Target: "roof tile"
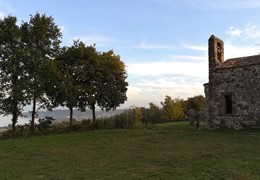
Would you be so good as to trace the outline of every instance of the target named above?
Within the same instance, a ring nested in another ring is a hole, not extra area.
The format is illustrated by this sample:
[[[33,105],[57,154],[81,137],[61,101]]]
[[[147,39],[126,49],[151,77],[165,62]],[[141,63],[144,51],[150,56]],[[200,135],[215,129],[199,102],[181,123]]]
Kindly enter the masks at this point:
[[[228,59],[222,64],[217,68],[229,68],[245,66],[260,64],[260,55],[255,55],[253,56],[242,57],[236,58]]]

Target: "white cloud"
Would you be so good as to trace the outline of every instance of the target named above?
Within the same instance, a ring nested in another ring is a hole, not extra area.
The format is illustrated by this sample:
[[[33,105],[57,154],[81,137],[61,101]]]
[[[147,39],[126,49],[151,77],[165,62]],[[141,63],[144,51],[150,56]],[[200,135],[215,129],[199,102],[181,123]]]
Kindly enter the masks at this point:
[[[239,37],[243,31],[238,28],[236,28],[232,26],[231,26],[228,31],[225,32],[233,37],[238,36]]]
[[[170,59],[175,60],[181,60],[190,61],[194,60],[199,61],[204,61],[208,59],[207,56],[196,56],[182,55],[174,55],[170,57],[172,58]]]
[[[208,47],[207,46],[203,46],[197,45],[198,46],[194,45],[182,44],[183,47],[189,49],[201,51],[207,51],[208,49]]]
[[[127,96],[134,96],[143,91],[141,90],[143,89],[136,87],[134,87],[130,85],[131,86],[128,86]]]
[[[137,77],[132,83],[129,89],[128,96],[128,100],[127,105],[133,104],[134,101],[137,106],[148,106],[148,102],[153,102],[159,105],[166,95],[169,95],[175,98],[179,97],[185,99],[192,96],[200,94],[204,94],[203,88],[203,84],[207,82],[208,72],[208,61],[181,62],[171,61],[166,61],[162,62],[161,61],[157,62],[131,63],[127,64],[127,70],[130,77]],[[190,56],[177,56],[177,58],[188,58],[190,59],[196,57]]]
[[[260,38],[260,29],[258,25],[252,23],[248,23],[245,27],[245,31],[246,37],[254,39],[256,39]]]
[[[225,45],[225,59],[254,55],[259,54],[260,50],[259,46],[256,46],[256,43],[257,45],[259,41],[258,40],[260,37],[260,27],[256,24],[252,23],[248,23],[242,28],[236,28],[232,26],[228,29],[230,30],[225,32],[229,34],[233,37],[237,37],[237,39],[235,39],[240,41],[235,41],[240,43],[240,45],[234,45],[232,42],[233,41],[226,41],[224,47]],[[245,41],[247,45],[241,45],[241,44],[245,43]],[[247,44],[250,43],[250,45]]]
[[[60,31],[63,33],[64,33],[65,27],[63,26],[59,26]]]
[[[259,50],[260,50],[258,46],[245,46],[247,47],[236,46],[232,44],[229,42],[228,42],[224,45],[225,47],[225,51],[224,53],[225,59],[233,58],[238,57],[249,56],[259,54]]]
[[[208,8],[215,9],[252,9],[259,8],[260,6],[260,1],[258,0],[236,0],[234,3],[234,0],[220,0],[216,1],[202,0],[187,0],[185,1],[192,5],[199,8],[205,8],[210,9]]]
[[[137,106],[145,106],[147,107],[149,102],[152,102],[158,105],[160,105],[160,101],[164,101],[163,100],[167,94],[168,95],[174,98],[178,98],[177,97],[181,98],[186,99],[195,95],[202,95],[204,94],[203,81],[202,83],[198,81],[196,82],[184,82],[180,83],[178,79],[174,78],[157,78],[159,79],[147,80],[144,79],[134,87],[132,85],[129,89],[127,94],[128,100],[125,104],[126,107],[131,105],[134,104]],[[185,77],[182,77],[183,81],[185,81]]]
[[[86,36],[77,36],[73,38],[74,40],[78,39],[89,45],[97,44],[95,45],[99,46],[107,46],[112,44],[116,42],[117,40],[113,38],[104,36],[94,35],[90,35]]]
[[[3,19],[5,17],[5,13],[1,12],[0,13],[0,19]]]
[[[157,44],[153,44],[141,43],[141,44],[136,46],[132,46],[133,48],[148,49],[170,49],[175,47],[173,45],[169,45]]]
[[[132,75],[147,76],[152,76],[165,75],[174,74],[190,76],[201,77],[206,77],[207,75],[207,62],[177,62],[171,61],[173,62],[157,62],[137,63],[131,63],[127,64],[127,68],[128,74]]]

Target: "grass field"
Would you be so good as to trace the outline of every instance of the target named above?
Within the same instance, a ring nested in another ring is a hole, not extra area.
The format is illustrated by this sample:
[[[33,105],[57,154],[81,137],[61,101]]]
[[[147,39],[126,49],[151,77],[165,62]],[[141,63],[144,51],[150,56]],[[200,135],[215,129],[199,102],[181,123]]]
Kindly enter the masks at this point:
[[[189,126],[187,122],[169,123],[157,125],[151,129],[115,130],[100,130],[66,134],[4,140],[0,140],[0,179],[234,179],[243,180],[260,179],[260,130],[198,130],[193,127]]]

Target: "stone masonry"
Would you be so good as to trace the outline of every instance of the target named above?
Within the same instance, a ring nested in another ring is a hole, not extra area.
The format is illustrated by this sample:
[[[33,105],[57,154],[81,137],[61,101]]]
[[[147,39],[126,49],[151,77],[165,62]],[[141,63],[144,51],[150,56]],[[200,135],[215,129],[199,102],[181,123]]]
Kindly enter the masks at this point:
[[[208,43],[209,63],[209,83],[204,84],[204,88],[206,99],[206,120],[208,127],[215,128],[236,128],[243,127],[260,126],[260,55],[236,58],[224,61],[224,45],[223,41],[213,35],[209,39]]]

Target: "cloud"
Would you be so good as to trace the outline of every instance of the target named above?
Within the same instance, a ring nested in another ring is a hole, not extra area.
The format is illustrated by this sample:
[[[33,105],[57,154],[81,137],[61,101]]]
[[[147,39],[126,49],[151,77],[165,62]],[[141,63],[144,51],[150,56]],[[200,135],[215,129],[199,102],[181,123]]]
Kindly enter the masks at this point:
[[[177,97],[181,98],[186,99],[195,95],[203,95],[204,93],[203,83],[207,82],[205,81],[201,83],[199,79],[194,80],[190,81],[190,77],[176,77],[172,76],[174,77],[162,77],[149,80],[147,79],[142,79],[141,82],[129,87],[127,95],[128,99],[128,100],[125,105],[130,105],[135,103],[136,106],[143,106],[147,107],[149,102],[152,102],[158,105],[160,105],[160,101],[164,101],[163,100],[167,94],[168,95],[174,98],[178,98]]]
[[[1,12],[0,13],[0,19],[2,19],[6,16],[5,13]]]
[[[153,62],[135,63],[131,63],[127,64],[127,68],[128,74],[132,75],[145,76],[154,76],[165,75],[174,74],[199,77],[206,77],[207,75],[207,62],[180,62],[172,61],[170,62]]]
[[[233,28],[235,27],[231,26],[228,31],[225,32],[233,37],[236,36],[240,37],[240,36],[243,31],[238,28]]]
[[[216,1],[200,0],[186,0],[186,2],[193,6],[197,7],[198,8],[216,9],[255,9],[260,7],[260,1],[258,0],[236,0],[234,3],[234,0],[220,0]]]
[[[141,44],[136,46],[132,46],[132,48],[148,49],[171,49],[175,47],[176,46],[170,45],[157,44],[153,44],[141,43]]]
[[[75,39],[73,40],[78,39],[82,41],[87,44],[91,45],[96,44],[98,46],[109,46],[114,43],[118,41],[114,38],[105,36],[95,35],[89,35],[87,36],[77,36],[72,39]]]
[[[225,59],[226,59],[238,57],[249,56],[259,54],[259,47],[255,46],[245,46],[247,47],[237,46],[230,43],[232,42],[228,42],[224,45],[225,47],[225,53],[224,51]]]
[[[259,26],[253,23],[249,23],[245,26],[245,30],[244,30],[247,37],[250,38],[255,39],[259,39],[260,37],[260,30]]]
[[[63,26],[59,26],[60,31],[63,33],[64,33],[65,29],[65,27]]]
[[[188,49],[202,51],[207,51],[208,49],[208,47],[207,46],[203,46],[197,45],[198,46],[194,45],[182,44],[183,47]]]
[[[170,56],[172,60],[177,61],[187,61],[185,62],[189,61],[189,62],[194,60],[197,61],[204,61],[208,59],[208,57],[206,56],[196,56],[182,55],[172,55],[174,56]]]
[[[260,37],[260,28],[258,24],[253,23],[249,23],[245,25],[244,26],[239,28],[235,28],[234,26],[229,27],[229,28],[230,29],[225,32],[230,35],[233,38],[243,38],[240,40],[247,40],[247,41],[251,39],[252,40],[258,40]]]
[[[234,45],[230,40],[225,42],[224,47],[225,45],[225,59],[254,55],[259,54],[259,46],[255,46],[255,43],[253,42],[258,42],[258,40],[260,37],[260,30],[259,26],[253,23],[249,23],[241,28],[236,28],[232,26],[228,29],[230,30],[225,32],[232,36],[230,37],[236,37],[240,45]],[[252,45],[247,45],[249,43]]]

